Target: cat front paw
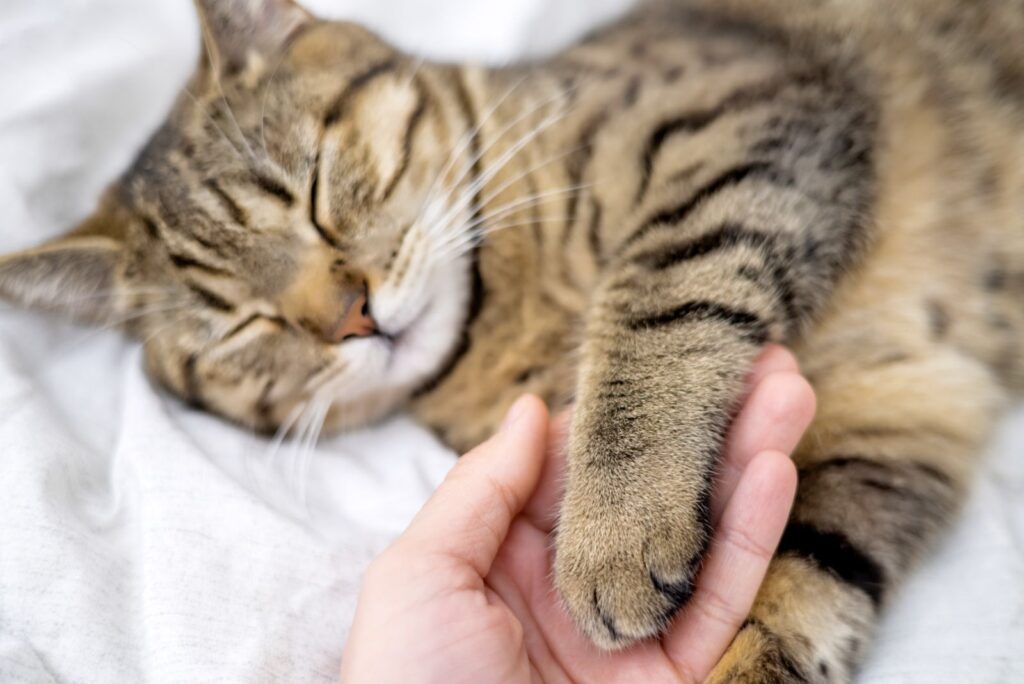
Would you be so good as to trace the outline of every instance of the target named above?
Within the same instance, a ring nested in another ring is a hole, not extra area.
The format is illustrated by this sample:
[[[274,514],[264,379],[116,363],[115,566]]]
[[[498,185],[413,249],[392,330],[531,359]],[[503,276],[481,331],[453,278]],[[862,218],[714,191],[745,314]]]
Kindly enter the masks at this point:
[[[618,483],[620,488],[607,490],[603,486],[570,489],[566,497],[557,533],[555,569],[555,583],[571,616],[579,628],[598,646],[607,650],[623,649],[639,640],[658,635],[691,596],[697,572],[706,549],[709,529],[703,502],[697,496],[689,504],[678,494],[667,502],[654,493],[631,495],[625,491],[629,486]]]

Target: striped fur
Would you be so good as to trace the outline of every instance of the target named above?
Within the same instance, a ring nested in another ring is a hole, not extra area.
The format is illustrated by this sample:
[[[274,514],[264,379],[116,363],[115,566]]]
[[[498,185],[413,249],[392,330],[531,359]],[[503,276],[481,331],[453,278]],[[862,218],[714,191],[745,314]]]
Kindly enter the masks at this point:
[[[406,407],[461,450],[486,437],[514,397],[529,390],[556,406],[574,402],[568,485],[557,537],[556,583],[580,628],[606,649],[657,634],[689,596],[710,532],[707,506],[715,461],[749,363],[768,340],[792,345],[819,395],[819,415],[795,457],[802,477],[793,517],[750,617],[712,677],[712,682],[848,682],[866,650],[880,609],[959,506],[978,451],[998,414],[1024,379],[1024,64],[1022,2],[913,0],[904,3],[776,0],[655,0],[546,62],[497,69],[420,63],[354,25],[317,21],[286,0],[199,1],[209,52],[168,119],[87,222],[58,242],[0,260],[0,296],[93,322],[119,322],[143,340],[152,377],[189,402],[259,430],[344,429]],[[352,299],[365,291],[381,334],[334,344],[324,337]]]

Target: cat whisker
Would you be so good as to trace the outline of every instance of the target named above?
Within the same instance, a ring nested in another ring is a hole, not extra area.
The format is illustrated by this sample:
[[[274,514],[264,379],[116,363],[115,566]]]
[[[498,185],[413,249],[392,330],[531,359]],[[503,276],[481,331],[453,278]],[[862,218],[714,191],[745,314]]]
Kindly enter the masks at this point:
[[[301,506],[307,517],[309,516],[308,503],[308,482],[309,472],[330,408],[331,402],[325,398],[317,398],[310,429],[302,449],[296,462],[297,469],[294,475],[294,490]]]
[[[481,207],[485,207],[516,183],[548,165],[574,153],[579,147],[548,158],[515,176],[509,179],[493,191],[485,198],[481,199],[479,203]],[[488,213],[475,217],[470,224],[460,224],[450,219],[438,229],[442,234],[449,232],[458,235],[475,228],[485,222],[492,220],[500,215],[499,213],[517,202],[513,201],[492,210]],[[572,192],[584,189],[589,186],[582,185],[569,188],[552,191],[553,193]]]
[[[433,255],[439,261],[446,261],[455,259],[464,254],[482,239],[491,234],[514,228],[522,228],[540,225],[555,224],[561,225],[565,223],[564,219],[557,217],[545,217],[513,223],[498,224],[494,226],[490,226],[485,230],[466,235],[461,241],[446,245],[444,249]]]
[[[542,100],[529,107],[510,121],[496,133],[491,141],[474,155],[467,159],[460,173],[452,180],[451,187],[458,187],[465,179],[472,170],[473,166],[483,160],[487,153],[491,151],[506,135],[520,124],[547,107],[560,101],[566,101],[572,91],[560,91],[551,97]],[[482,132],[484,121],[474,130],[470,139]],[[571,107],[562,111],[563,117],[571,111]],[[523,76],[516,84],[522,83],[527,77]],[[576,88],[580,87],[579,83]]]
[[[245,156],[242,151],[235,142],[210,114],[196,96],[192,93],[190,89],[186,87],[183,91],[196,105],[199,110],[202,111],[204,116],[214,127],[235,152],[239,159],[244,163],[247,161]],[[161,198],[161,205],[163,203]]]
[[[443,182],[443,177],[451,170],[459,157],[480,133],[499,108],[521,85],[526,79],[525,75],[513,83],[479,118],[477,125],[462,135],[459,141],[449,153],[447,161],[435,177],[425,196],[423,206],[425,207],[431,200],[436,198],[436,192],[439,184]]]
[[[547,201],[559,199],[585,188],[590,187],[590,183],[550,190],[506,203],[496,208],[490,212],[467,224],[461,225],[455,230],[446,235],[439,241],[437,246],[442,252],[453,244],[472,244],[491,232],[482,227],[495,220],[509,216]],[[528,224],[540,222],[545,223],[553,222],[564,223],[564,219],[559,217],[548,220],[537,220],[524,222]]]
[[[541,161],[517,175],[509,179],[504,183],[486,196],[481,198],[480,205],[485,207],[500,196],[503,192],[516,183],[526,178],[549,165],[561,160],[576,153],[581,148],[577,147],[549,157]]]
[[[242,143],[245,147],[248,153],[248,159],[253,160],[257,158],[244,133],[225,93],[220,76],[216,68],[211,68],[210,71],[213,75],[213,79],[229,117],[234,125]],[[214,55],[214,51],[204,30],[201,34],[203,47],[206,52],[211,65],[216,63]]]
[[[473,165],[483,160],[490,151],[511,131],[518,125],[544,108],[554,103],[555,98],[541,102],[538,106],[529,109],[500,130],[492,141],[471,158],[467,162],[459,176],[452,180],[451,187],[464,190],[470,200],[495,176],[502,171],[504,167],[517,153],[545,130],[568,114],[568,110],[548,115],[523,135],[492,163],[485,172],[465,189],[460,186],[472,170]]]
[[[491,168],[467,187],[459,189],[462,197],[449,204],[450,210],[438,220],[441,226],[447,225],[459,212],[464,211],[474,203],[476,196],[490,181],[494,179],[515,156],[546,129],[566,116],[568,112],[563,112],[555,115],[546,117],[542,122],[525,134],[496,160]]]
[[[416,60],[410,74],[403,87],[407,88],[412,86],[416,79],[426,60],[426,56],[419,56]]]

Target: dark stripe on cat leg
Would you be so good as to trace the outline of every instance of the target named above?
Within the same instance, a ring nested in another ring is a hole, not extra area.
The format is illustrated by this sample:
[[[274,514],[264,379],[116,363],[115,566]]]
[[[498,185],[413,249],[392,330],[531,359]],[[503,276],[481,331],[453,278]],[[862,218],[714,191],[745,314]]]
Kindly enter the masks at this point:
[[[796,328],[805,317],[803,308],[799,306],[795,290],[789,278],[789,270],[781,264],[769,254],[762,254],[768,269],[758,269],[748,266],[741,267],[737,273],[739,277],[752,283],[763,290],[775,296],[783,310],[786,320],[791,328]]]
[[[248,217],[245,211],[223,188],[217,180],[213,179],[208,179],[203,182],[203,186],[213,194],[217,198],[228,213],[234,222],[244,227],[247,227]]]
[[[640,169],[640,179],[634,202],[638,205],[646,194],[649,187],[654,165],[661,150],[668,140],[681,133],[693,134],[699,132],[715,122],[723,115],[742,111],[749,106],[768,101],[779,92],[779,84],[776,80],[768,83],[759,83],[741,90],[735,91],[717,106],[703,110],[684,113],[658,125],[650,135],[642,153]]]
[[[426,111],[427,99],[424,93],[422,84],[417,82],[417,103],[406,125],[405,133],[403,138],[402,157],[399,167],[388,183],[382,195],[382,201],[387,201],[408,169],[411,161],[414,136],[419,125]]]
[[[744,338],[756,344],[763,344],[769,337],[767,324],[754,314],[749,312],[730,308],[716,303],[705,301],[691,301],[667,311],[643,316],[634,317],[626,321],[626,325],[632,330],[644,330],[693,321],[704,321],[711,320],[723,322],[739,330]]]
[[[671,226],[679,223],[697,206],[723,189],[738,185],[751,178],[766,180],[773,182],[785,181],[788,185],[792,183],[792,179],[769,162],[753,162],[734,167],[723,172],[695,191],[690,198],[676,206],[657,212],[643,223],[628,237],[623,245],[624,248],[638,241],[652,230],[662,226]]]
[[[885,576],[882,567],[872,558],[852,544],[846,536],[839,532],[824,531],[800,522],[791,522],[784,533],[777,551],[778,555],[790,555],[804,558],[843,582],[864,592],[876,607],[880,605],[885,584]]]
[[[686,261],[700,257],[722,249],[743,245],[758,249],[763,249],[771,245],[779,238],[775,235],[748,229],[738,223],[725,223],[717,228],[682,243],[652,249],[641,253],[632,259],[636,264],[652,270],[662,270]]]
[[[397,60],[389,59],[374,65],[351,79],[329,109],[323,120],[325,128],[331,127],[341,119],[351,100],[362,88],[379,76],[392,70],[397,66]]]

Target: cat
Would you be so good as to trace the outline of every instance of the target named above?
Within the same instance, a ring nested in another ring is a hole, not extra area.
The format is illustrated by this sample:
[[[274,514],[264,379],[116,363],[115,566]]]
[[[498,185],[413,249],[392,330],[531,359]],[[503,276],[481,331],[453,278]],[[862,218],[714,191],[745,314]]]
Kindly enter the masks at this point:
[[[795,454],[801,480],[793,515],[749,617],[711,677],[711,682],[850,681],[862,659],[881,608],[958,509],[980,448],[999,414],[1024,383],[1024,42],[1024,2],[942,1],[651,0],[550,59],[499,68],[433,63],[402,53],[358,25],[316,19],[290,0],[196,0],[207,50],[167,119],[87,220],[59,240],[0,260],[0,298],[88,323],[118,325],[142,341],[149,376],[188,403],[259,431],[286,431],[305,420],[343,431],[406,408],[459,451],[485,439],[515,396],[533,391],[556,409],[573,404],[567,487],[556,538],[555,582],[577,626],[600,647],[612,650],[658,634],[689,597],[712,529],[707,506],[718,454],[753,356],[769,341],[793,347],[818,396],[819,415]]]

